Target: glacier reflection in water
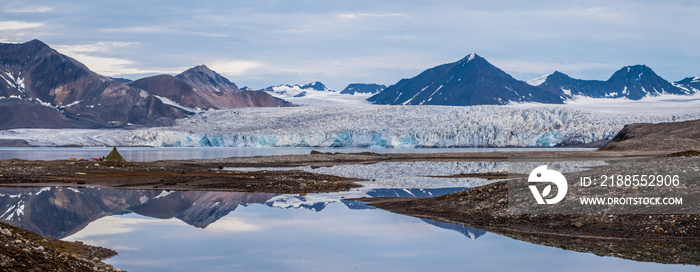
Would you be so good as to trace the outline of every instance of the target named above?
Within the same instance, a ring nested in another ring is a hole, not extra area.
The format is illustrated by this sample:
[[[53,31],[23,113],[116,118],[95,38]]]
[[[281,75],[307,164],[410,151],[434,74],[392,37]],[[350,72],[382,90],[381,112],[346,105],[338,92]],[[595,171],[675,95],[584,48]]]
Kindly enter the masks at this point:
[[[303,170],[309,172],[368,180],[360,183],[365,187],[372,188],[428,188],[471,187],[480,186],[496,181],[479,178],[453,178],[448,176],[469,173],[504,172],[523,174],[528,173],[540,165],[547,164],[554,166],[558,170],[564,173],[580,171],[586,168],[595,166],[606,165],[606,162],[598,160],[588,160],[584,161],[563,161],[543,162],[505,161],[501,162],[485,161],[426,161],[404,162],[381,162],[370,164],[346,164],[327,167],[313,168],[308,166],[298,167],[238,168],[224,168],[228,170],[242,171],[279,170]]]

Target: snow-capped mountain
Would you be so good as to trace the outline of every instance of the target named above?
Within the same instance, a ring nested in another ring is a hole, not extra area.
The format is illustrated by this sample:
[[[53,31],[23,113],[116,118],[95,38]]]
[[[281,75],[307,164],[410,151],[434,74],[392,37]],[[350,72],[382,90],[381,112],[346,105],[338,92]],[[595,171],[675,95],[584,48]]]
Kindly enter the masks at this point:
[[[528,81],[528,84],[541,88],[553,91],[561,91],[568,99],[575,95],[579,95],[597,97],[606,97],[607,90],[605,81],[574,79],[565,74],[558,71],[555,71],[554,73]]]
[[[387,88],[386,87],[385,85],[375,84],[353,83],[351,84],[350,84],[344,89],[339,93],[344,94],[375,94],[380,92]]]
[[[33,40],[22,44],[0,44],[0,81],[0,129],[23,127],[62,127],[66,128],[85,127],[104,127],[125,126],[129,124],[144,125],[170,125],[173,120],[187,116],[187,112],[163,103],[154,96],[143,90],[125,85],[109,78],[94,73],[81,63],[56,51],[40,41]]]
[[[167,103],[182,106],[186,108],[199,110],[222,109],[245,107],[266,107],[291,106],[292,104],[281,99],[272,97],[268,93],[260,91],[255,91],[239,90],[237,86],[224,77],[213,71],[204,65],[199,65],[184,72],[176,76],[164,75],[153,76],[134,81],[128,84],[131,86],[143,89],[158,96],[162,100]]]
[[[379,93],[367,99],[376,104],[403,105],[446,105],[461,106],[490,104],[501,105],[516,102],[562,103],[561,93],[537,88],[526,83],[515,79],[476,54],[473,53],[456,62],[445,64],[429,69],[410,79],[403,79]]]
[[[369,104],[365,99],[368,96],[356,96],[337,92],[328,88],[320,82],[316,81],[305,85],[293,84],[286,84],[275,86],[271,86],[264,89],[264,91],[275,97],[288,101],[296,105],[305,106],[334,105],[344,105],[348,106],[364,104]]]
[[[325,91],[336,92],[333,90],[331,90],[325,86],[325,85],[318,81],[317,81],[301,86],[301,89],[310,89],[318,91]]]
[[[636,100],[649,96],[657,96],[663,94],[672,94],[683,95],[693,93],[693,91],[679,87],[667,81],[659,76],[650,68],[644,65],[636,65],[632,66],[627,66],[615,72],[607,81],[574,79],[563,73],[557,71],[553,73],[527,82],[533,85],[552,92],[561,91],[568,98],[575,96],[582,96],[596,98],[625,98]]]
[[[274,95],[278,95],[279,98],[286,97],[302,97],[306,96],[310,92],[335,92],[332,90],[328,89],[325,85],[320,82],[316,81],[305,85],[293,84],[284,84],[276,86],[269,86],[263,90]]]
[[[689,94],[689,92],[675,86],[659,76],[650,68],[644,65],[625,66],[613,74],[606,82],[609,89],[607,95],[622,97],[626,97],[634,100],[638,100],[646,96],[656,96],[662,94],[676,94],[680,95]]]

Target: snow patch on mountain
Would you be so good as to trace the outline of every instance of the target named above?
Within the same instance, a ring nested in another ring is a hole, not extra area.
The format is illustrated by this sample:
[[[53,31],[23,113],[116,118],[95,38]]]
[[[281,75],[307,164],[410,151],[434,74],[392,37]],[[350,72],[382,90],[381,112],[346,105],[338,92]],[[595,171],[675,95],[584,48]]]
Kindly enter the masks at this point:
[[[25,86],[25,80],[22,76],[21,72],[16,74],[8,72],[3,72],[5,73],[0,73],[0,77],[1,77],[5,80],[9,87],[14,89],[21,93],[24,93],[26,89]]]
[[[544,75],[543,75],[534,79],[532,79],[525,82],[528,84],[534,86],[538,86],[545,82],[550,75],[552,75],[552,73]]]
[[[156,95],[152,95],[154,96],[163,102],[164,104],[169,105],[174,107],[179,108],[183,110],[188,111],[194,113],[201,112],[204,111],[198,108],[186,107],[188,106],[181,105],[172,100],[165,97],[160,96]]]
[[[474,59],[476,55],[476,53],[470,53],[467,57],[467,62],[468,62]]]

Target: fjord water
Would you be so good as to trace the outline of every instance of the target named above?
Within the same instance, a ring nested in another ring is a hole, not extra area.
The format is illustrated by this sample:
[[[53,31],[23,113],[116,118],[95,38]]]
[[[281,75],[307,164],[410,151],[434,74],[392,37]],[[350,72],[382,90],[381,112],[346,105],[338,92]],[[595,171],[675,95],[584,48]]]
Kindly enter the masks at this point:
[[[0,188],[0,219],[44,235],[115,249],[120,254],[105,261],[119,268],[131,271],[450,271],[458,270],[491,271],[542,271],[639,270],[646,271],[697,270],[696,266],[670,265],[641,262],[577,252],[528,243],[462,226],[395,214],[346,199],[357,197],[389,197],[436,196],[491,182],[484,179],[432,178],[427,175],[448,175],[469,172],[502,171],[506,166],[498,162],[399,162],[368,165],[341,165],[327,168],[303,169],[308,171],[375,179],[349,192],[297,195],[254,193],[141,190],[124,190],[105,188]],[[130,160],[178,159],[287,154],[307,154],[311,149],[245,149],[236,151],[204,148],[198,149],[122,148],[121,153]],[[97,157],[109,148],[82,149],[78,148],[33,148],[26,152],[15,153],[9,157],[30,158],[40,156],[44,159],[72,157]],[[387,151],[371,149],[332,149],[320,151],[342,152]],[[596,165],[600,162],[576,162],[575,165]],[[409,151],[447,152],[456,150],[414,150]]]
[[[235,157],[266,156],[300,154],[308,154],[313,150],[324,152],[356,153],[361,152],[390,153],[446,153],[469,152],[489,152],[525,150],[529,151],[546,150],[590,150],[590,148],[403,148],[314,148],[292,147],[288,148],[282,147],[271,148],[221,147],[160,147],[156,148],[146,147],[118,147],[119,151],[127,161],[135,161],[177,160],[186,159],[207,159]],[[107,155],[113,147],[0,147],[0,160],[16,158],[27,160],[62,160],[72,158],[99,158]]]

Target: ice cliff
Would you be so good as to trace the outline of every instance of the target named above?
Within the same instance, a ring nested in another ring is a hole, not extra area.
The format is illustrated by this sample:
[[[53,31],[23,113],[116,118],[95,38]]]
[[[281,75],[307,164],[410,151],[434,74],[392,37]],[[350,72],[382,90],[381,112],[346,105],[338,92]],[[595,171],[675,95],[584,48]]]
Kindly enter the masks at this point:
[[[611,138],[627,123],[676,121],[698,119],[700,114],[696,113],[662,114],[621,114],[617,112],[602,112],[588,111],[577,108],[539,106],[535,107],[483,106],[459,107],[437,106],[383,106],[337,107],[247,108],[203,112],[188,118],[178,120],[175,126],[132,130],[43,130],[21,129],[0,132],[0,138],[22,138],[35,145],[142,145],[164,147],[172,146],[281,147],[381,147],[409,148],[416,147],[486,147],[578,145]]]

